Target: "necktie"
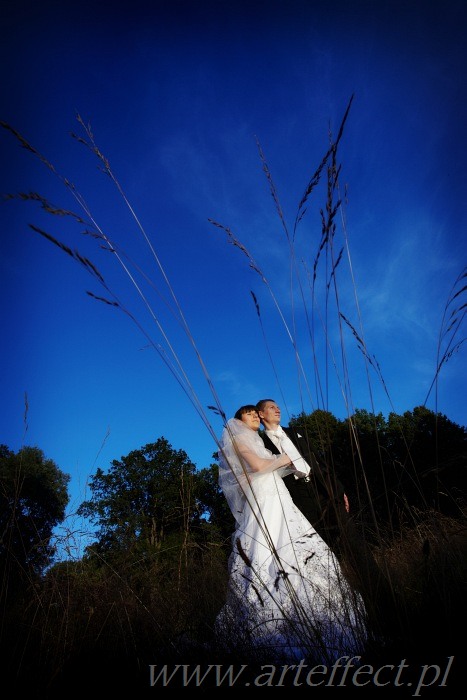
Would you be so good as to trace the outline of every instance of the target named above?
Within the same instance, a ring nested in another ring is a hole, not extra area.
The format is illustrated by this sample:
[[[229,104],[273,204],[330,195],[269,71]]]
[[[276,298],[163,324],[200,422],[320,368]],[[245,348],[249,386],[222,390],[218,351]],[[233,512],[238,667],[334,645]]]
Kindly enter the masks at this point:
[[[282,453],[284,451],[282,448],[281,443],[281,439],[284,433],[280,427],[275,430],[268,430],[267,433],[274,443],[279,449]]]

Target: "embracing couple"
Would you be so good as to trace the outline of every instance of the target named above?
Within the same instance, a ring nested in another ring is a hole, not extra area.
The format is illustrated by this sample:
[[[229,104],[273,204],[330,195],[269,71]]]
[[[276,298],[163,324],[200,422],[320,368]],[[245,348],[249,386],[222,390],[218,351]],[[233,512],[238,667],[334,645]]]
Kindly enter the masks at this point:
[[[229,560],[229,581],[227,601],[219,614],[216,625],[219,636],[227,645],[230,639],[269,658],[299,659],[309,656],[324,662],[345,654],[358,654],[366,645],[368,616],[358,583],[349,582],[341,567],[342,560],[356,573],[359,581],[372,577],[377,567],[349,515],[349,504],[342,484],[317,460],[309,446],[305,432],[280,426],[281,410],[273,399],[264,399],[257,403],[242,406],[226,424],[219,445],[219,483],[236,521],[232,551]]]

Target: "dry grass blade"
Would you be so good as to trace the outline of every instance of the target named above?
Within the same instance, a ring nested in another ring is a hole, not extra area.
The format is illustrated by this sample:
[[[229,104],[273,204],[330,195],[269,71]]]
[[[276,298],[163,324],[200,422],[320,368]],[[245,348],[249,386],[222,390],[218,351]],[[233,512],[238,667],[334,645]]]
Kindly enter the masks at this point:
[[[299,224],[306,212],[304,207],[312,192],[319,182],[321,177],[322,172],[331,155],[335,153],[342,136],[344,128],[350,109],[354,96],[353,94],[350,99],[340,126],[336,140],[329,148],[315,172],[309,181],[302,197],[299,203],[294,225],[294,235]]]
[[[12,134],[18,141],[21,147],[27,150],[40,159],[51,171],[55,173],[55,169],[51,163],[36,149],[15,129],[7,123],[3,121],[0,121],[0,126],[1,126]]]
[[[95,295],[94,293],[90,291],[86,291],[86,295],[87,294],[91,297],[108,305],[121,308],[119,302],[106,299],[106,298]]]
[[[371,365],[373,366],[373,362],[371,358],[366,349],[365,343],[358,333],[355,328],[342,312],[339,312],[339,315],[349,328],[357,341],[357,345],[360,350]]]
[[[256,142],[262,164],[263,170],[265,174],[269,184],[271,194],[273,199],[281,222],[286,233],[287,239],[290,244],[290,239],[286,223],[281,205],[278,197],[277,192],[275,185],[271,176],[270,170],[265,158],[263,151],[261,147],[258,139],[256,137]]]
[[[25,392],[24,397],[24,407],[25,405],[23,417],[24,429],[24,435],[28,430],[29,426],[28,425],[28,421],[29,405],[27,392]]]
[[[341,261],[343,254],[343,248],[341,248],[336,260],[333,265],[331,271],[330,278],[327,286],[329,287],[335,275],[336,270]]]
[[[85,267],[92,275],[98,279],[100,283],[107,287],[103,277],[94,264],[87,258],[83,256],[78,252],[73,250],[68,246],[57,239],[53,236],[42,229],[32,224],[29,224],[30,228],[41,235],[61,249],[64,252]]]
[[[216,227],[224,230],[228,237],[229,243],[235,247],[236,247],[248,258],[250,267],[262,277],[263,281],[267,283],[265,278],[263,274],[246,247],[236,238],[230,228],[221,224],[210,218],[207,220]]]
[[[78,122],[83,128],[89,140],[87,140],[77,135],[73,131],[69,135],[78,142],[82,144],[92,152],[103,164],[102,171],[113,179],[112,173],[109,160],[104,155],[96,145],[90,123],[85,124],[81,116],[77,113],[76,118]]]
[[[214,413],[218,415],[222,418],[225,423],[227,419],[227,417],[224,411],[215,406],[209,405],[207,407],[208,409],[213,411]]]
[[[245,552],[242,545],[240,538],[236,538],[236,547],[239,554],[242,559],[246,565],[250,568],[251,568],[253,564]]]
[[[267,338],[262,320],[260,311],[260,307],[256,296],[253,291],[249,290],[251,295],[254,303],[260,325],[261,330],[269,360],[275,377],[279,392],[281,396],[283,405],[287,404],[279,378],[276,365],[272,354],[270,348]]]
[[[8,193],[1,196],[6,200],[19,199],[23,201],[32,201],[40,203],[42,208],[48,213],[59,216],[68,216],[74,219],[79,223],[89,224],[83,218],[74,212],[51,204],[45,197],[36,192],[30,192],[28,193],[21,192],[14,194]]]
[[[260,275],[262,280],[268,289],[285,329],[294,349],[296,360],[299,366],[299,371],[302,373],[303,377],[306,377],[301,361],[295,338],[291,331],[280,306],[276,298],[268,281],[245,246],[236,239],[230,228],[219,223],[212,219],[208,219],[208,221],[218,228],[222,229],[227,233],[229,241],[233,246],[238,248],[248,259],[251,268]],[[257,312],[259,308],[256,302]]]
[[[426,396],[424,404],[427,402],[432,390],[436,385],[436,397],[437,395],[437,383],[440,372],[443,366],[447,363],[454,353],[458,351],[467,339],[463,338],[455,342],[456,337],[460,330],[466,314],[467,304],[464,303],[450,311],[453,302],[466,292],[467,286],[465,285],[457,289],[458,285],[467,277],[467,271],[465,267],[455,280],[451,292],[445,306],[439,337],[437,355],[436,371]],[[446,340],[446,348],[442,352],[442,344]]]

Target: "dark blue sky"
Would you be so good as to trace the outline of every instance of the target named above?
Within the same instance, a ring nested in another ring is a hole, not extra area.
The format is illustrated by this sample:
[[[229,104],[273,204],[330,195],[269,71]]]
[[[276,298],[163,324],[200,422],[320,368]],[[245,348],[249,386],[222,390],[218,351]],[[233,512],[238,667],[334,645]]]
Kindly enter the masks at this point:
[[[467,5],[464,1],[344,2],[156,2],[148,3],[15,3],[2,9],[1,54],[3,68],[0,119],[17,129],[77,188],[95,222],[125,256],[140,265],[155,288],[141,281],[149,308],[142,304],[119,261],[66,217],[50,217],[31,202],[3,201],[1,211],[1,323],[3,331],[1,442],[16,451],[24,444],[36,444],[71,477],[69,528],[94,470],[162,436],[200,467],[209,466],[223,422],[209,407],[218,401],[229,418],[241,404],[272,396],[282,404],[285,417],[323,407],[343,419],[357,407],[384,414],[401,413],[424,403],[434,376],[446,304],[466,263],[466,241]],[[290,293],[290,248],[256,149],[259,139],[290,233],[304,189],[327,149],[329,129],[335,135],[352,94],[353,100],[338,152],[341,192],[346,202],[337,221],[336,250],[345,249],[336,273],[339,309],[364,339],[368,354],[379,365],[389,396],[373,367],[367,366],[348,325],[339,326],[334,293],[325,312],[326,261],[318,268],[316,305],[312,303],[309,280],[321,236],[320,208],[325,205],[324,183],[314,192],[296,236],[294,251],[305,298],[304,308],[295,274]],[[37,191],[57,206],[78,211],[79,205],[63,182],[2,129],[0,189],[3,193]],[[462,425],[467,425],[465,351],[463,345],[442,368],[437,392],[431,391],[426,405]],[[85,294],[109,295],[77,262],[28,227],[34,223],[93,261],[124,308],[136,316],[143,332],[123,313]],[[91,152],[69,136],[79,132],[77,113],[89,124],[159,261],[155,262],[133,216]],[[268,283],[249,267],[247,259],[209,219],[227,226],[252,255]],[[181,374],[178,381],[166,363],[172,349]],[[312,318],[317,364],[315,368],[307,319]],[[261,327],[250,292],[261,306]],[[461,341],[466,329],[461,324],[453,343]],[[180,311],[190,332],[188,338],[180,325]],[[452,336],[452,330],[442,338],[441,353]],[[288,333],[297,341],[299,363]],[[462,294],[447,312],[461,307]],[[148,348],[147,332],[157,348]]]

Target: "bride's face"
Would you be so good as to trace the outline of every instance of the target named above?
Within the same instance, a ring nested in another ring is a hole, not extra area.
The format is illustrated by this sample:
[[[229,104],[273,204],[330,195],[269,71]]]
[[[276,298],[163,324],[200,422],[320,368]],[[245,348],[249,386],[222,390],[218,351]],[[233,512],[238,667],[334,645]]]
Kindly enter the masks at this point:
[[[260,420],[258,412],[252,410],[242,414],[241,421],[245,423],[251,430],[258,431],[260,424]]]

